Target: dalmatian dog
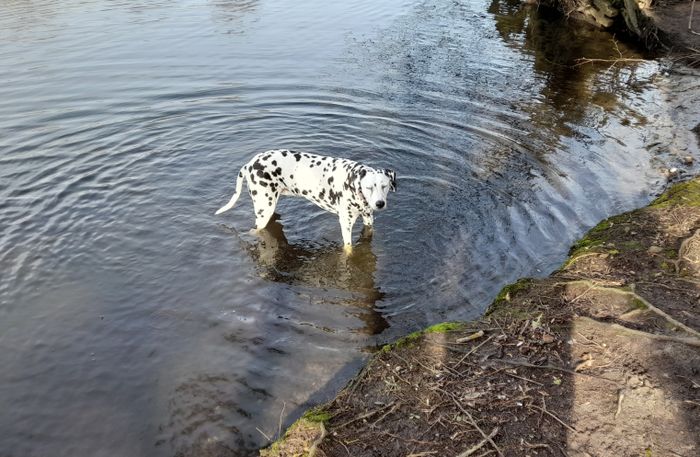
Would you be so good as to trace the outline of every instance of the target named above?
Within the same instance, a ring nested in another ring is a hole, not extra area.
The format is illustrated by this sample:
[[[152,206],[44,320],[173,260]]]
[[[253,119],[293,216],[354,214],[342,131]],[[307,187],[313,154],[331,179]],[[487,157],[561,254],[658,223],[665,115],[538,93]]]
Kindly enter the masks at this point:
[[[373,212],[386,208],[388,191],[396,191],[396,173],[388,169],[375,169],[350,160],[280,149],[263,152],[255,156],[241,168],[237,178],[235,192],[228,203],[216,211],[217,215],[231,209],[235,204],[242,190],[243,178],[247,181],[249,193],[253,201],[257,230],[263,229],[268,223],[274,212],[278,199],[282,195],[292,195],[304,197],[324,209],[338,215],[341,227],[342,236],[346,252],[351,252],[352,248],[351,234],[354,223],[360,215],[366,227],[371,231],[373,224]]]

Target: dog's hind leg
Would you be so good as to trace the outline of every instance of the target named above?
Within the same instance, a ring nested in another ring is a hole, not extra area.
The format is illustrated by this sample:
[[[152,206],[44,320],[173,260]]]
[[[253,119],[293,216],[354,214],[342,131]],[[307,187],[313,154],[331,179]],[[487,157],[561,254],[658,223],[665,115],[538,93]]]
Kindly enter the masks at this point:
[[[256,220],[256,230],[260,230],[266,227],[274,213],[279,195],[278,193],[266,193],[265,196],[260,196],[264,188],[257,188],[258,195],[253,197],[253,201]]]

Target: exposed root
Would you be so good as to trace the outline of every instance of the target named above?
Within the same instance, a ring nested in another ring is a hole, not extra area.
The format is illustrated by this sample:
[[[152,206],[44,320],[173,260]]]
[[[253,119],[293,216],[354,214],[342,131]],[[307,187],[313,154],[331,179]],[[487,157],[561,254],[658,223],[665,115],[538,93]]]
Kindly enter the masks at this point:
[[[688,337],[687,338],[670,336],[669,335],[653,334],[651,333],[633,329],[614,323],[611,324],[598,321],[581,315],[578,319],[592,322],[598,325],[608,326],[613,329],[620,332],[653,339],[663,341],[675,342],[697,347],[700,347],[700,338]]]

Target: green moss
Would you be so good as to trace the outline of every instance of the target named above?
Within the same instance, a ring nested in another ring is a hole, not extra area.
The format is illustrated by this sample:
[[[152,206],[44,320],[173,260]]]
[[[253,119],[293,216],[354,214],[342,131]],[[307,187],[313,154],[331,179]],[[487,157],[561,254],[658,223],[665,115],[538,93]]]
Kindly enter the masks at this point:
[[[309,422],[320,423],[324,423],[331,419],[332,415],[328,412],[324,410],[320,407],[316,407],[309,410],[301,417]]]
[[[506,314],[512,318],[523,319],[529,318],[533,314],[534,310],[529,308],[520,306],[516,307],[507,305],[517,294],[529,289],[534,284],[535,280],[528,278],[522,278],[514,283],[506,286],[502,289],[484,314],[488,317],[496,317],[502,314]]]
[[[523,291],[528,289],[531,284],[533,280],[529,278],[522,278],[512,284],[507,285],[501,289],[494,302],[495,303],[499,303],[505,301],[510,301],[518,292]]]
[[[438,323],[424,329],[409,334],[390,344],[384,345],[381,350],[381,352],[387,352],[395,348],[409,346],[415,343],[426,334],[433,333],[446,333],[458,330],[464,327],[466,323],[454,322],[444,322],[442,323]]]
[[[311,413],[316,410],[316,408],[309,411],[302,417],[293,423],[286,431],[283,436],[276,440],[269,446],[259,451],[260,457],[279,457],[292,454],[292,455],[309,456],[308,450],[310,446],[310,440],[303,438],[310,433],[320,433],[321,427],[320,423],[325,421],[315,420],[306,417]],[[316,417],[313,413],[311,417]],[[298,439],[302,437],[301,441]]]
[[[439,323],[431,326],[422,331],[426,334],[429,333],[446,333],[454,331],[459,330],[464,327],[465,323],[455,322],[442,322],[444,323]]]
[[[644,303],[644,302],[637,298],[634,298],[631,302],[630,304],[633,310],[634,309],[647,309],[647,307]]]
[[[674,185],[663,194],[650,204],[651,207],[663,207],[681,205],[693,206],[694,207],[700,206],[700,179],[694,179],[692,180]]]

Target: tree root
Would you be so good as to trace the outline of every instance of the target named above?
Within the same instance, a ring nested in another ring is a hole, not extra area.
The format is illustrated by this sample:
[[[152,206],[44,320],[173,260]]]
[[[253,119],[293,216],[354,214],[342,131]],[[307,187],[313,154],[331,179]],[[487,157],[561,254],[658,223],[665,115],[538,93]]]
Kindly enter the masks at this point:
[[[617,331],[637,336],[641,336],[652,339],[664,341],[680,343],[692,346],[700,347],[700,338],[690,337],[685,338],[658,334],[653,334],[648,332],[632,329],[618,324],[601,322],[591,318],[583,316],[576,318],[586,322],[590,322],[599,325],[607,326]]]
[[[601,286],[597,285],[591,281],[587,280],[576,280],[564,284],[584,284],[590,287],[587,291],[596,290],[620,294],[639,301],[649,310],[663,318],[674,326],[699,339],[700,339],[700,332],[680,322],[649,302],[634,291],[634,284],[631,284],[631,291],[623,290],[618,288]]]

